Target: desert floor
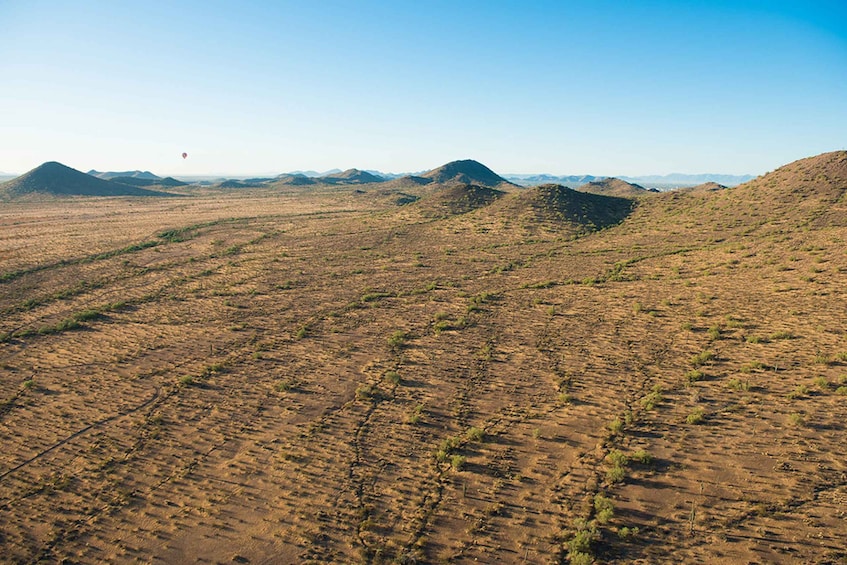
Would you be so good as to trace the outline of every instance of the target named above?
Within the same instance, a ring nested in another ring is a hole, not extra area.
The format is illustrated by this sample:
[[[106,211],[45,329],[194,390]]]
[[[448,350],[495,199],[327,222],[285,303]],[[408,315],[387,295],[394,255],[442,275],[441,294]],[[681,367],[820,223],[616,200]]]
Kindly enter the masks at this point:
[[[485,211],[435,216],[416,204],[397,207],[371,191],[295,194],[209,194],[173,199],[116,198],[2,204],[0,218],[0,550],[9,563],[550,563],[590,561],[613,563],[847,563],[847,423],[847,228],[796,208],[768,209],[736,192],[662,194],[643,199],[622,224],[591,233],[532,222],[532,218]]]

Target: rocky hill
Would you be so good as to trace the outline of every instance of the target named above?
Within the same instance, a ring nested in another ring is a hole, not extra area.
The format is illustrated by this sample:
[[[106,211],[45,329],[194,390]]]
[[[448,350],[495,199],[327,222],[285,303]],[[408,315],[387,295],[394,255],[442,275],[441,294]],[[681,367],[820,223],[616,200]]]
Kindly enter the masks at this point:
[[[577,191],[602,195],[624,197],[635,197],[643,195],[651,191],[639,185],[630,183],[620,179],[612,177],[601,180],[589,182],[576,188]]]
[[[166,193],[149,190],[142,188],[103,179],[90,175],[56,162],[47,162],[17,178],[0,186],[0,198],[13,199],[42,196],[55,197],[80,196],[171,196]]]
[[[497,174],[483,164],[473,160],[457,160],[449,163],[420,175],[437,183],[455,183],[472,184],[494,188],[501,187],[514,187],[515,185]]]

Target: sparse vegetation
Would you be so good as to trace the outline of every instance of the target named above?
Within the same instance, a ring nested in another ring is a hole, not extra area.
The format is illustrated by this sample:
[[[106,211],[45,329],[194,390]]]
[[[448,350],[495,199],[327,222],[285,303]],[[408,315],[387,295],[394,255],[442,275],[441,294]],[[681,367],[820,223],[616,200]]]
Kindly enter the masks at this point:
[[[740,535],[765,537],[754,558],[830,562],[842,536],[823,518],[841,461],[839,408],[847,393],[846,312],[836,278],[847,271],[842,230],[835,223],[842,182],[831,172],[834,188],[802,183],[642,195],[624,222],[599,231],[579,218],[596,218],[604,199],[574,200],[587,209],[527,208],[534,188],[509,188],[496,202],[459,215],[425,216],[421,209],[443,188],[421,184],[418,203],[394,204],[399,195],[385,185],[240,188],[237,196],[218,188],[196,187],[185,197],[163,201],[127,199],[24,202],[0,209],[5,232],[0,300],[0,418],[5,434],[0,466],[4,557],[11,562],[165,559],[183,550],[186,560],[256,560],[271,554],[306,563],[540,562],[666,562],[731,558]],[[204,537],[219,529],[226,539],[250,541],[237,553],[218,555]],[[816,265],[823,269],[811,284],[801,281]],[[177,533],[197,532],[195,542],[185,545]],[[573,191],[550,191],[564,203]]]
[[[715,354],[710,350],[704,350],[704,351],[692,357],[690,361],[695,367],[699,367],[715,359]]]

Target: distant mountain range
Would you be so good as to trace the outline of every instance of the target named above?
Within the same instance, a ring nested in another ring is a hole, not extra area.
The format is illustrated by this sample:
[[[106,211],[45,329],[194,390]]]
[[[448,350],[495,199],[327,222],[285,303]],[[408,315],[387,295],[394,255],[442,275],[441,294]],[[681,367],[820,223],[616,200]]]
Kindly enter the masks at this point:
[[[141,171],[137,170],[133,171],[117,172],[100,172],[92,169],[86,173],[88,174],[102,179],[111,180],[119,177],[124,178],[132,178],[154,180],[161,179],[158,176],[148,171]]]
[[[626,176],[617,176],[618,179],[648,187],[656,187],[667,188],[693,186],[713,182],[726,186],[734,186],[754,179],[754,175],[705,174],[690,174],[674,173],[666,175]],[[505,174],[504,177],[512,182],[525,186],[554,183],[573,187],[613,177],[587,175],[564,175],[560,176],[547,174]]]
[[[403,189],[426,185],[469,184],[508,191],[517,186],[559,185],[599,194],[629,197],[636,196],[648,190],[701,186],[711,182],[715,186],[734,186],[755,178],[749,175],[701,174],[677,174],[636,177],[606,177],[591,175],[499,175],[478,161],[467,159],[451,162],[426,172],[403,176],[395,174],[353,169],[343,171],[336,169],[322,173],[307,171],[280,174],[274,177],[252,178],[207,178],[197,184],[224,189],[318,185],[351,185],[380,184],[387,189]],[[51,161],[4,184],[1,192],[8,199],[26,194],[73,195],[145,195],[160,194],[145,188],[171,188],[184,186],[188,183],[169,177],[162,178],[149,171],[116,171],[105,172],[90,170],[87,174]]]

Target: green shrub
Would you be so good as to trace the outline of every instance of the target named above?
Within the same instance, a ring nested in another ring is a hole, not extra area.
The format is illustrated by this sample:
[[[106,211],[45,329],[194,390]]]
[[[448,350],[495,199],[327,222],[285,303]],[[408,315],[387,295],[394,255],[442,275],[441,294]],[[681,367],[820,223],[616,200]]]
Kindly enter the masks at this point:
[[[468,441],[475,442],[482,442],[486,435],[484,430],[478,427],[471,427],[466,431],[465,436]]]
[[[365,384],[367,383],[362,383],[357,386],[355,393],[355,398],[358,400],[370,400],[378,396],[378,390],[375,385]]]
[[[572,551],[568,553],[568,562],[572,565],[591,565],[595,563],[595,560],[592,554],[586,552],[576,551]]]
[[[709,350],[704,350],[704,351],[692,357],[690,361],[693,366],[698,367],[707,363],[715,358],[715,353]]]
[[[640,401],[641,406],[646,410],[653,410],[657,405],[663,401],[663,396],[660,392],[654,391],[643,397]]]
[[[630,454],[629,459],[636,462],[643,464],[651,464],[653,457],[647,451],[643,449],[639,449]]]
[[[614,514],[614,506],[612,501],[601,493],[597,493],[594,498],[595,519],[598,524],[605,524],[613,518]]]
[[[684,375],[688,383],[693,383],[702,380],[704,376],[704,374],[702,371],[695,369],[689,371]]]
[[[822,376],[818,376],[813,380],[813,384],[818,387],[822,391],[828,391],[830,388],[830,383],[826,378]]]
[[[796,399],[805,397],[808,393],[808,386],[800,384],[802,385],[797,385],[793,391],[787,395],[787,398],[792,399]]]
[[[740,370],[744,373],[750,373],[756,371],[762,371],[765,367],[763,363],[756,361],[747,363],[742,366]]]
[[[457,471],[461,471],[464,467],[466,463],[466,457],[458,454],[453,454],[450,459],[450,464],[453,469]]]
[[[606,462],[613,466],[624,466],[628,464],[628,456],[619,450],[617,449],[613,449],[606,455],[605,460]]]
[[[793,333],[788,331],[779,331],[781,332],[776,332],[770,335],[768,339],[775,340],[786,340],[793,339],[794,337]]]
[[[737,378],[732,378],[727,382],[727,386],[731,389],[737,391],[742,391],[747,392],[750,388],[749,381],[743,381]]]
[[[405,343],[407,336],[406,332],[400,330],[396,330],[388,339],[388,345],[393,348],[397,348],[401,347]]]
[[[609,429],[611,433],[615,435],[619,434],[623,431],[624,427],[624,423],[619,417],[615,417],[613,421],[609,425]]]
[[[700,407],[696,407],[686,418],[686,423],[694,425],[701,424],[704,420],[704,410]]]
[[[618,530],[618,534],[621,539],[626,539],[637,536],[639,532],[639,527],[622,527]]]
[[[795,427],[800,427],[805,424],[805,420],[802,414],[797,413],[793,413],[788,415],[788,424]]]
[[[586,554],[591,557],[591,546],[599,537],[599,533],[594,522],[587,522],[580,520],[573,538],[566,543],[569,550],[569,560],[573,554]]]

